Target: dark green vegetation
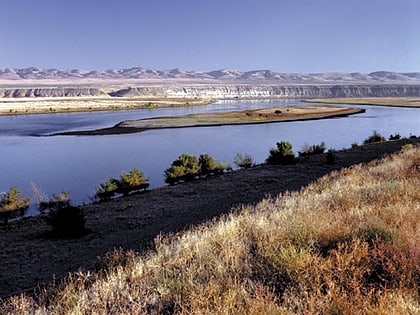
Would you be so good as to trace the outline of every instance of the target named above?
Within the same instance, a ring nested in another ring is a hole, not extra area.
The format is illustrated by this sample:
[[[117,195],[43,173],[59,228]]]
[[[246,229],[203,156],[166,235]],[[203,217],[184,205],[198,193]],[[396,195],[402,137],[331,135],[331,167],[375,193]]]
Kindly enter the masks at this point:
[[[324,141],[319,144],[311,145],[307,145],[303,147],[303,150],[299,152],[299,156],[305,156],[317,154],[323,154],[326,148]]]
[[[292,149],[292,145],[289,142],[283,141],[276,143],[277,148],[273,148],[270,150],[270,154],[266,161],[269,164],[273,164],[277,165],[280,164],[284,165],[291,164],[295,163],[295,155]]]
[[[1,196],[0,203],[0,217],[3,221],[4,225],[8,224],[9,219],[17,218],[23,216],[28,208],[30,198],[25,197],[21,194],[23,193],[15,187],[12,187],[9,191]]]
[[[190,181],[200,177],[205,177],[211,175],[221,174],[226,171],[230,171],[231,167],[227,165],[216,160],[212,157],[207,154],[201,154],[199,157],[191,155],[187,153],[183,153],[183,154],[173,161],[170,167],[165,170],[165,182],[169,184],[175,184],[179,182],[186,181]]]
[[[372,143],[383,142],[387,140],[380,134],[376,131],[374,131],[373,134],[364,140],[363,144],[367,144]]]
[[[253,160],[252,156],[248,154],[242,155],[241,153],[237,153],[234,158],[234,162],[238,167],[243,168],[249,168],[253,166],[254,166]]]
[[[96,188],[95,199],[103,201],[104,200],[108,200],[118,194],[123,194],[121,195],[127,196],[131,193],[146,190],[149,186],[149,179],[144,177],[144,175],[138,168],[134,168],[132,171],[121,173],[119,179],[110,178],[104,183],[100,184],[100,186]]]

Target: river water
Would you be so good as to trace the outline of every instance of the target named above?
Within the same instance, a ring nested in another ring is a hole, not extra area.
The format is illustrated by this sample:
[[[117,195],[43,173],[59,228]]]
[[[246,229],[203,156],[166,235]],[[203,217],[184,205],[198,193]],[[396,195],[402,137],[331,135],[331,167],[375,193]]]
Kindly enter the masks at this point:
[[[0,116],[0,192],[4,192],[13,186],[18,187],[26,195],[32,197],[31,182],[47,194],[58,193],[64,190],[69,192],[73,204],[88,202],[95,192],[95,188],[109,177],[118,177],[120,173],[138,167],[150,180],[151,188],[164,185],[163,171],[182,153],[196,154],[207,153],[222,162],[229,163],[235,168],[233,158],[237,152],[250,154],[256,163],[262,163],[267,158],[270,148],[275,147],[276,142],[283,140],[291,142],[296,153],[306,144],[317,144],[323,141],[328,148],[338,149],[350,147],[352,143],[360,143],[376,130],[388,139],[390,134],[397,133],[404,137],[412,135],[420,135],[420,109],[371,106],[357,106],[366,109],[365,113],[346,117],[320,120],[263,124],[154,130],[133,134],[97,136],[47,136],[53,133],[66,131],[109,127],[124,120],[208,112],[253,109],[265,107],[300,105],[298,100],[265,100],[261,101],[222,101],[204,106],[106,112],[76,113],[17,116]]]

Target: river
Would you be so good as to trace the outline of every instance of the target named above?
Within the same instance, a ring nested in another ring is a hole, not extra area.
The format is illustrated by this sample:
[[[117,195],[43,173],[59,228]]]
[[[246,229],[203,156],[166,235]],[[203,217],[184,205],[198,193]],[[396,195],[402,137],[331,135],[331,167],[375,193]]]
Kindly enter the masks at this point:
[[[420,135],[420,109],[372,106],[358,106],[367,112],[347,117],[320,120],[263,124],[153,130],[133,134],[98,136],[47,136],[53,133],[66,131],[109,127],[124,120],[231,110],[255,109],[265,107],[288,106],[302,103],[295,100],[264,100],[260,101],[223,101],[203,106],[122,111],[11,116],[0,116],[0,192],[4,192],[13,186],[18,187],[26,195],[32,197],[31,182],[47,194],[58,193],[64,190],[69,192],[73,204],[88,203],[95,192],[95,188],[109,177],[118,177],[120,173],[138,167],[150,179],[151,189],[164,185],[163,171],[182,153],[198,154],[207,153],[222,162],[229,163],[235,168],[233,158],[237,152],[250,154],[256,163],[262,163],[267,158],[270,148],[274,147],[277,141],[285,140],[291,142],[296,153],[306,144],[317,144],[323,141],[328,148],[338,149],[350,147],[352,143],[360,144],[376,130],[387,138],[392,134],[397,133],[404,137],[412,135]],[[35,207],[31,207],[29,214],[36,213]]]

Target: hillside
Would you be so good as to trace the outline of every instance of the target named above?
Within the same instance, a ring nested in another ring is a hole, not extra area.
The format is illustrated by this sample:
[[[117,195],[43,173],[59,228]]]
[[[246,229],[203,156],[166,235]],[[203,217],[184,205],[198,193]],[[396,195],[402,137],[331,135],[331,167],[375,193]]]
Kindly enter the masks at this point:
[[[295,73],[281,73],[269,70],[240,71],[232,69],[224,69],[205,72],[199,71],[190,71],[181,69],[161,70],[155,70],[136,67],[125,69],[91,70],[85,70],[75,69],[71,70],[61,69],[41,69],[34,67],[20,69],[0,69],[0,85],[7,83],[23,84],[36,81],[39,83],[53,81],[56,83],[62,82],[97,83],[109,81],[133,81],[137,80],[155,82],[174,82],[175,80],[195,82],[246,83],[271,83],[317,84],[364,83],[370,84],[387,83],[420,83],[420,73],[416,72],[408,73],[401,73],[384,71],[380,71],[369,73],[309,73],[305,74]]]
[[[347,313],[351,310],[372,313],[414,314],[419,311],[418,297],[419,269],[418,227],[419,217],[419,148],[364,166],[342,169],[361,162],[365,163],[389,153],[398,152],[403,144],[420,142],[418,138],[362,146],[338,152],[336,165],[327,165],[323,155],[300,158],[299,164],[288,166],[274,166],[264,165],[201,181],[161,188],[139,195],[84,207],[91,233],[80,240],[55,240],[42,237],[48,229],[42,217],[28,218],[0,228],[0,239],[5,248],[1,253],[1,295],[10,295],[52,279],[52,273],[58,279],[70,271],[76,271],[80,268],[92,270],[108,265],[108,271],[97,274],[81,273],[73,275],[65,287],[57,286],[39,301],[40,305],[28,297],[15,298],[3,304],[2,313],[30,313],[37,308],[42,314],[47,306],[52,313],[177,313],[189,314],[246,313],[258,314],[331,313]],[[230,212],[233,206],[236,213],[179,235],[155,238],[155,251],[140,255],[118,251],[109,254],[99,261],[95,258],[114,248],[138,251],[153,248],[152,241],[159,233],[177,232],[190,226]],[[320,178],[333,171],[331,175]]]

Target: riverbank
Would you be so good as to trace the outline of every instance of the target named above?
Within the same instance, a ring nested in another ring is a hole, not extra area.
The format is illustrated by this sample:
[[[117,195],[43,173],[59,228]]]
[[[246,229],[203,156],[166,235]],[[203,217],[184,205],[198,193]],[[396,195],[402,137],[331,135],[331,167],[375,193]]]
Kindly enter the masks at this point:
[[[420,108],[420,98],[416,97],[417,98],[407,97],[388,97],[382,98],[337,98],[309,99],[304,102],[310,103],[333,104],[363,105],[391,106],[394,107],[411,107]]]
[[[355,108],[345,108],[336,106],[324,105],[318,105],[314,106],[308,105],[302,106],[295,106],[268,108],[253,110],[196,114],[172,117],[162,117],[147,119],[124,121],[112,127],[94,130],[74,131],[55,134],[53,135],[99,135],[120,134],[140,132],[153,129],[181,128],[211,126],[236,125],[254,124],[309,120],[330,118],[346,116],[364,112],[364,110]]]
[[[28,217],[5,226],[0,226],[0,242],[2,246],[0,253],[0,296],[7,296],[33,290],[36,286],[56,281],[56,283],[69,272],[76,272],[80,270],[95,270],[101,264],[98,259],[114,248],[126,250],[144,251],[153,247],[155,237],[162,233],[174,233],[240,208],[244,204],[255,204],[268,196],[273,196],[286,191],[297,191],[326,174],[339,169],[360,163],[365,163],[400,150],[402,146],[408,143],[416,144],[420,143],[420,138],[416,138],[366,145],[336,152],[336,164],[326,164],[325,154],[300,158],[297,164],[286,166],[260,165],[250,169],[239,170],[231,173],[183,184],[162,187],[144,193],[106,202],[86,205],[82,209],[86,216],[86,224],[90,233],[80,239],[72,240],[56,240],[48,237],[49,227],[46,223],[45,216]]]
[[[191,98],[181,97],[177,98],[163,97],[139,97],[135,98],[127,97],[81,97],[65,97],[25,98],[0,98],[0,115],[18,115],[41,114],[80,112],[107,111],[141,109],[149,109],[171,107],[178,107],[204,105],[214,102],[216,100],[205,98]]]

